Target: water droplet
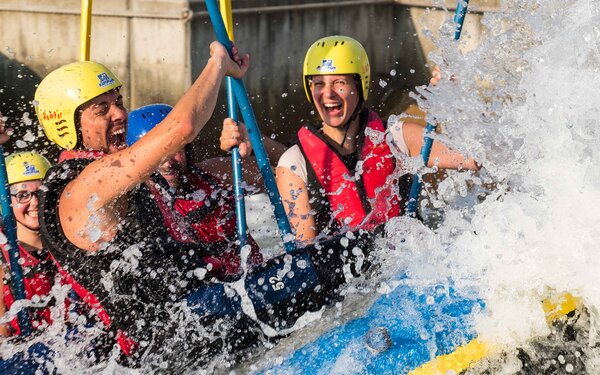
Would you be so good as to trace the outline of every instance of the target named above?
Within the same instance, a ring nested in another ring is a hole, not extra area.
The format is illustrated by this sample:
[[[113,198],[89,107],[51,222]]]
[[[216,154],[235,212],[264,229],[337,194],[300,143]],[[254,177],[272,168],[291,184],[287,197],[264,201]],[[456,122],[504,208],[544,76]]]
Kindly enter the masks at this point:
[[[566,372],[571,373],[574,369],[573,365],[569,363],[569,365],[568,363],[565,367]]]
[[[92,242],[96,242],[100,239],[102,234],[101,230],[97,227],[93,227],[88,231],[89,239]]]
[[[23,137],[23,140],[27,142],[34,142],[36,139],[35,135],[28,129],[26,133]]]
[[[415,69],[410,69],[410,73],[413,74],[415,73]]]
[[[379,85],[383,88],[387,86],[387,82],[382,79],[379,80]]]
[[[396,76],[397,72],[395,69],[393,69],[390,71],[390,75],[392,76]]]
[[[30,119],[29,114],[28,112],[24,112],[23,115],[22,119],[24,124],[27,126],[28,126],[32,125],[33,121]],[[24,138],[25,140],[30,141],[34,141],[32,140],[28,140]]]
[[[284,98],[288,96],[288,94],[287,93],[283,93],[281,96]]]
[[[17,140],[15,143],[16,147],[19,148],[26,148],[28,145],[25,141],[21,140]]]

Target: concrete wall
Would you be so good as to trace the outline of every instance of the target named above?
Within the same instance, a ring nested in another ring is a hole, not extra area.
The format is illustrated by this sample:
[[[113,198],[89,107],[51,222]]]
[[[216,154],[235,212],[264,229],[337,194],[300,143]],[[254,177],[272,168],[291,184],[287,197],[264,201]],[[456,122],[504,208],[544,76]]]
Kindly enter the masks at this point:
[[[301,122],[315,119],[304,95],[301,77],[301,65],[306,49],[317,39],[325,35],[342,34],[351,36],[362,42],[371,58],[372,80],[369,104],[385,116],[403,111],[410,102],[406,93],[416,85],[427,83],[429,78],[428,54],[433,47],[427,33],[436,34],[443,23],[453,15],[453,1],[427,0],[346,0],[339,1],[297,0],[233,0],[236,41],[241,49],[252,54],[252,67],[245,81],[260,125],[265,133],[274,133],[283,142],[290,141]],[[104,63],[124,81],[123,93],[130,108],[157,102],[175,103],[203,67],[208,57],[208,45],[215,38],[202,0],[95,0],[93,10],[91,49],[91,59]],[[18,128],[19,136],[32,127],[27,119],[23,120],[23,112],[30,112],[30,118],[35,118],[30,104],[36,83],[52,69],[79,58],[80,0],[0,0],[0,110],[9,115],[11,124]],[[226,108],[222,89],[217,113],[205,129],[196,149],[209,150],[199,157],[216,155],[213,144]],[[463,43],[466,49],[474,47],[485,32],[480,23],[481,13],[468,15],[464,33],[470,34]],[[493,11],[499,8],[499,0],[471,0],[470,10]]]
[[[144,104],[159,101],[175,102],[191,82],[188,42],[189,38],[188,25],[184,18],[188,3],[184,0],[96,0],[93,5],[92,29],[90,47],[90,59],[105,64],[124,82],[123,91],[127,106],[134,108]],[[80,0],[0,0],[0,109],[9,119],[9,124],[18,130],[15,138],[21,138],[28,128],[33,128],[22,121],[24,112],[29,112],[31,118],[35,118],[34,111],[30,103],[37,83],[49,72],[62,65],[78,60],[80,56]]]

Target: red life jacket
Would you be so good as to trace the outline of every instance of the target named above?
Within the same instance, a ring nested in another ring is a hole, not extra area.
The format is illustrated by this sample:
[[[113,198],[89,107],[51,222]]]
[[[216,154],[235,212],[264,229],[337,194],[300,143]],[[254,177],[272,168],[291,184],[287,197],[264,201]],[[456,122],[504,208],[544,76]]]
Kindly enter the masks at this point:
[[[215,252],[202,260],[213,265],[213,269],[225,268],[225,276],[239,275],[241,271],[240,265],[239,246],[235,244],[237,238],[234,198],[220,181],[206,172],[190,164],[187,172],[183,177],[185,189],[189,193],[184,197],[180,196],[170,199],[165,199],[171,194],[167,192],[158,192],[161,183],[149,187],[155,194],[155,198],[161,211],[170,235],[175,239],[181,242],[193,242],[211,245]],[[251,247],[249,258],[249,265],[253,266],[262,263],[263,259],[258,246],[251,236],[248,236],[248,243]],[[154,180],[165,181],[157,176]],[[162,186],[164,191],[166,186]]]
[[[53,259],[59,273],[66,283],[70,285],[78,296],[87,306],[93,310],[100,321],[109,329],[111,328],[111,319],[109,315],[101,304],[97,297],[90,291],[77,282],[72,276],[63,269],[57,261]],[[129,338],[121,329],[117,329],[115,338],[122,352],[127,356],[128,356],[135,352],[138,346],[137,342]]]
[[[39,259],[19,244],[20,258],[22,265],[26,299],[30,300],[37,296],[41,300],[45,298],[49,295],[57,277],[57,271],[50,254],[46,252],[42,255],[43,259]],[[29,308],[29,314],[31,325],[34,330],[52,324],[50,305],[39,308]],[[8,284],[4,284],[4,298],[7,309],[10,309],[14,302],[14,298]],[[10,263],[7,244],[2,244],[1,246],[4,257],[9,265]],[[17,335],[20,335],[20,328],[16,317],[10,323]]]
[[[375,112],[365,110],[361,115],[361,126],[357,145],[356,164],[361,169],[351,168],[318,129],[308,125],[301,128],[298,134],[300,148],[306,160],[309,177],[309,183],[318,187],[309,190],[313,197],[329,206],[329,211],[339,226],[347,226],[350,230],[358,228],[369,230],[401,214],[400,200],[396,194],[398,182],[394,175],[396,160],[383,136],[385,128],[381,120]],[[378,142],[374,141],[375,137],[379,138]],[[325,196],[320,199],[319,194]]]
[[[66,160],[77,159],[99,159],[106,154],[102,151],[90,150],[65,150],[60,153],[58,160],[58,164]]]

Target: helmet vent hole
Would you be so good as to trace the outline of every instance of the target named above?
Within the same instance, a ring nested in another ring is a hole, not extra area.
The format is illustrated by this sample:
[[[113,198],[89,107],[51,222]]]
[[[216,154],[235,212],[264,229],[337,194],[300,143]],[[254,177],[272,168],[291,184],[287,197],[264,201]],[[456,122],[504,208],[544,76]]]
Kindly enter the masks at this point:
[[[334,47],[338,45],[339,42],[337,40],[334,45]]]
[[[345,42],[343,41],[342,40],[341,45],[344,45]]]

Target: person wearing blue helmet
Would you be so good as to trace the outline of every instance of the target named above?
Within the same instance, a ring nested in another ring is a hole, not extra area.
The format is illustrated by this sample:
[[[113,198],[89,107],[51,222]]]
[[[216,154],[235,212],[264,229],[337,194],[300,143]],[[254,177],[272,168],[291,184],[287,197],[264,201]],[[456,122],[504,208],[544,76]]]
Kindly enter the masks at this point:
[[[202,259],[212,265],[214,270],[221,270],[219,275],[223,278],[238,277],[242,271],[236,235],[235,205],[233,194],[220,180],[203,169],[190,162],[191,156],[187,145],[161,164],[157,172],[152,175],[148,184],[158,204],[170,235],[175,239],[182,242],[196,241],[210,247],[211,255]],[[162,121],[173,108],[165,104],[152,104],[133,110],[128,116],[129,126],[126,139],[128,146],[132,145]],[[261,263],[263,259],[255,241],[250,236],[248,243],[251,249],[248,261],[249,267]]]

